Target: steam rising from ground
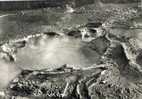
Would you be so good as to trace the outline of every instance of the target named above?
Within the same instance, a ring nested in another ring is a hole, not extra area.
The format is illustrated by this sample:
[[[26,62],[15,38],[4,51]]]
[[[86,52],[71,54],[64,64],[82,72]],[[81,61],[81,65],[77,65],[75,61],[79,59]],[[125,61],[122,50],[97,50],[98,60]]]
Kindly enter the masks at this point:
[[[9,82],[10,81],[22,70],[14,65],[14,64],[6,62],[2,60],[0,60],[0,90],[7,86],[7,85]]]
[[[82,42],[81,39],[77,39],[64,36],[62,37],[49,37],[43,36],[43,37],[30,40],[26,46],[27,47],[25,47],[18,51],[16,65],[20,66],[21,68],[32,69],[50,68],[57,68],[57,66],[60,66],[66,64],[75,65],[79,67],[80,66],[89,66],[91,65],[98,60],[99,56],[96,52],[86,47],[85,48],[85,43]]]
[[[18,48],[18,49],[15,54],[16,54],[16,60],[11,62],[10,61],[2,60],[1,58],[0,63],[0,72],[1,70],[0,77],[0,89],[2,89],[7,86],[8,83],[18,74],[19,74],[22,69],[31,69],[35,70],[40,69],[45,69],[43,68],[50,69],[57,68],[65,64],[68,64],[73,66],[77,68],[88,67],[95,63],[100,59],[100,55],[95,51],[86,46],[87,44],[87,43],[82,41],[81,38],[77,38],[65,36],[66,35],[60,36],[51,36],[44,35],[40,36],[31,38],[28,39],[25,46],[21,48]]]

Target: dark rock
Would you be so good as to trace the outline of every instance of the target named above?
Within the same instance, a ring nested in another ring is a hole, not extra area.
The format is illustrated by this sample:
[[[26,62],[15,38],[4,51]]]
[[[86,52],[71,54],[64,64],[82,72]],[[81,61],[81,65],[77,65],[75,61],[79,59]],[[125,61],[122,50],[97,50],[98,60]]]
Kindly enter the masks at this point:
[[[58,71],[42,71],[44,70],[34,71],[24,70],[18,77],[18,82],[14,82],[14,80],[11,82],[8,88],[8,95],[12,97],[12,96],[17,97],[17,96],[24,97],[30,97],[34,96],[35,97],[39,97],[46,96],[52,99],[56,98],[57,99],[62,99],[66,98],[73,99],[78,99],[78,96],[86,98],[89,98],[89,96],[86,92],[88,91],[86,84],[82,82],[79,85],[80,80],[83,80],[84,77],[90,77],[96,73],[95,75],[97,75],[101,73],[105,68],[99,67],[101,68],[94,68],[87,70],[79,70],[73,69],[73,70],[69,72],[63,71],[58,69]],[[36,91],[39,90],[40,94],[36,94],[35,91]],[[65,69],[69,67],[60,67]],[[79,88],[80,92],[77,91],[77,88]],[[89,76],[86,76],[86,72],[87,74]],[[90,73],[91,72],[93,73]],[[78,86],[80,87],[77,87]]]
[[[81,38],[81,36],[82,36],[80,31],[78,30],[75,30],[68,32],[67,35],[73,37],[77,38]]]
[[[96,51],[101,55],[103,55],[107,49],[109,47],[110,43],[105,37],[100,37],[96,39],[91,41],[91,42],[88,43],[88,46],[92,49]]]
[[[44,32],[44,34],[46,34],[48,36],[52,37],[57,36],[61,36],[57,33],[53,32]]]

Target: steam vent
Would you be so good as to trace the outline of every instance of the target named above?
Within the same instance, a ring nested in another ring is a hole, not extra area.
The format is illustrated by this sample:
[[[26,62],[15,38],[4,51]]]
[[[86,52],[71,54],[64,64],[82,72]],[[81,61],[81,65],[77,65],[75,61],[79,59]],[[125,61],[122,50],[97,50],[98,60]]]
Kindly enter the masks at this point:
[[[0,99],[142,99],[142,0],[0,0]]]

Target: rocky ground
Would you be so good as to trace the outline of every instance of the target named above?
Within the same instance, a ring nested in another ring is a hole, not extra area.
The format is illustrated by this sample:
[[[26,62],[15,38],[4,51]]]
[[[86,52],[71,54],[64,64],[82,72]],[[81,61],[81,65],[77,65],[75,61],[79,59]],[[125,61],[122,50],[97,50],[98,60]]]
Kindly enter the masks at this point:
[[[0,77],[0,98],[7,99],[141,99],[142,97],[142,59],[142,39],[141,35],[142,31],[142,18],[141,9],[138,5],[140,4],[134,0],[130,2],[127,0],[118,0],[118,2],[114,2],[111,0],[96,0],[95,3],[89,4],[78,6],[66,5],[66,8],[48,8],[33,10],[28,10],[8,12],[6,14],[2,14],[0,18],[0,39],[1,43],[0,48],[0,68],[1,72]]]

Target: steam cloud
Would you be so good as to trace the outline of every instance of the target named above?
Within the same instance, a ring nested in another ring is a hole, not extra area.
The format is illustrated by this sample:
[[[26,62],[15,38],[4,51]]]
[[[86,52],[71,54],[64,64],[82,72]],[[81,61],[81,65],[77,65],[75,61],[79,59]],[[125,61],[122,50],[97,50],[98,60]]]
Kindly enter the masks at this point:
[[[0,75],[0,90],[6,87],[11,80],[19,73],[20,73],[21,69],[15,66],[14,64],[10,63],[6,63],[5,61],[1,60],[0,61],[0,72],[1,70]]]

